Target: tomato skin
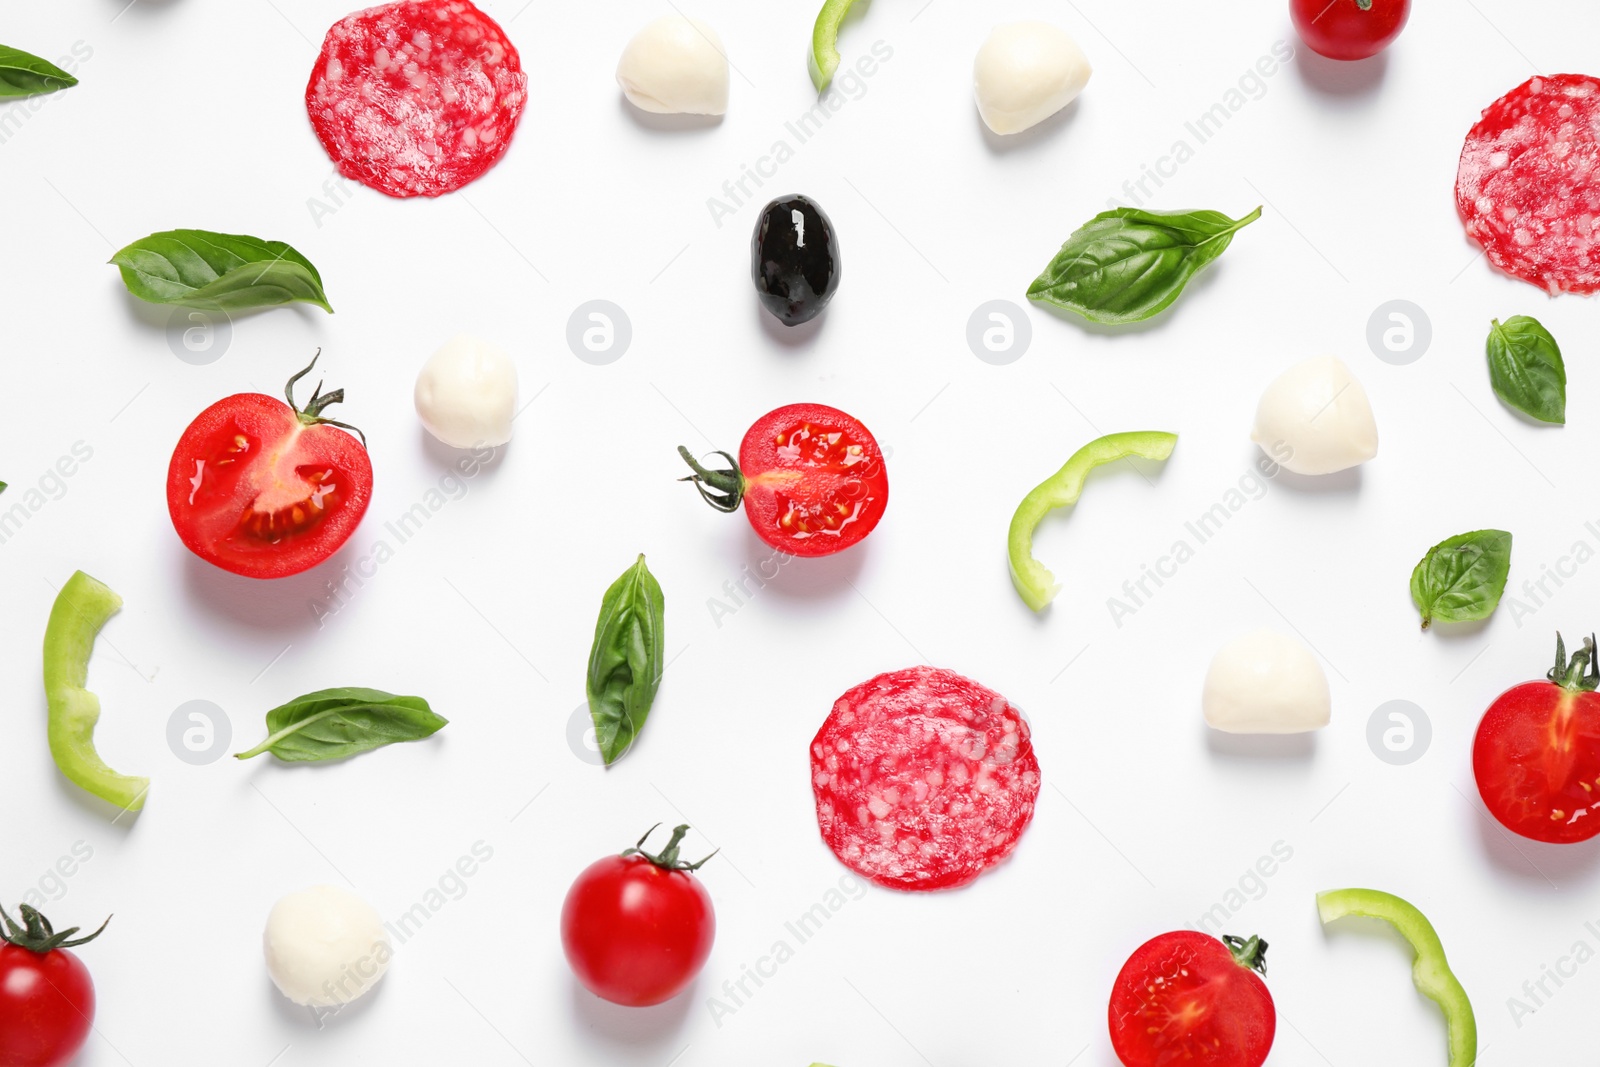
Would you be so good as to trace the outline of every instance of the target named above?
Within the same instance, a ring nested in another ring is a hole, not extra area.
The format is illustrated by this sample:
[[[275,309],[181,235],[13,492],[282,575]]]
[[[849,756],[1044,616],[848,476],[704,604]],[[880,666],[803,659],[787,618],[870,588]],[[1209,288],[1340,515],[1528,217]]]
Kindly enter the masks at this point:
[[[1496,699],[1480,721],[1473,744],[1473,770],[1481,797],[1495,818],[1511,831],[1534,840],[1551,843],[1575,843],[1600,835],[1600,692],[1570,690],[1547,680],[1516,685]]]
[[[662,1003],[685,990],[705,964],[713,945],[716,923],[710,895],[698,879],[687,871],[663,869],[640,855],[606,857],[589,866],[577,878],[565,898],[561,918],[561,939],[569,964],[582,985],[600,998],[625,1006],[642,1007]]]
[[[744,510],[753,529],[768,545],[794,556],[819,557],[841,551],[863,540],[880,522],[888,501],[888,482],[881,449],[867,428],[847,413],[825,405],[800,402],[779,408],[758,419],[748,430],[740,446],[738,461],[744,480]],[[826,435],[840,435],[830,444]]]
[[[1373,0],[1369,10],[1362,10],[1355,0],[1290,0],[1291,17],[1300,36],[1313,51],[1328,58],[1347,61],[1370,58],[1389,46],[1401,33],[1409,17],[1410,0]]]
[[[1266,985],[1256,973],[1238,962],[1225,942],[1206,934],[1187,930],[1158,935],[1135,950],[1116,977],[1107,1016],[1113,1047],[1125,1067],[1259,1067],[1266,1060],[1275,1036],[1276,1010]]]
[[[0,944],[0,1067],[61,1067],[72,1060],[88,1039],[95,1010],[95,994],[89,971],[70,950],[56,949],[44,955],[10,944]]]
[[[166,490],[169,513],[182,542],[195,554],[224,570],[260,580],[299,574],[329,557],[350,538],[370,503],[373,471],[365,449],[355,437],[329,424],[306,425],[285,402],[262,394],[235,394],[213,404],[198,415],[181,436],[170,461]]]

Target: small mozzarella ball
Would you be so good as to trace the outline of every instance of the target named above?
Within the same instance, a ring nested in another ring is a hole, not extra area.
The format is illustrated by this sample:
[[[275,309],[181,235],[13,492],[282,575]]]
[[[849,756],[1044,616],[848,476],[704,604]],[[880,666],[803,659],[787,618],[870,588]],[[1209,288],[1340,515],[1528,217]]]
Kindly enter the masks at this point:
[[[457,448],[504,445],[511,439],[518,384],[515,366],[509,355],[496,345],[464,333],[453,338],[431,356],[418,375],[414,393],[415,408],[423,424],[431,434],[445,444]]]
[[[1205,720],[1212,728],[1229,733],[1298,733],[1322,728],[1330,722],[1331,700],[1327,679],[1315,656],[1298,641],[1274,631],[1261,629],[1227,642],[1214,655],[1205,679],[1202,704]]]
[[[1091,65],[1075,41],[1061,28],[1042,22],[1021,22],[997,26],[978,52],[974,66],[974,93],[982,119],[995,134],[1014,134],[1034,126],[1070,103],[1084,88],[1092,73]]]
[[[280,991],[296,1004],[319,1007],[339,1007],[357,999],[375,985],[385,972],[393,951],[379,914],[362,899],[338,887],[322,885],[284,896],[271,909],[264,935],[264,951],[269,974]]]
[[[1378,432],[1367,394],[1342,361],[1334,357],[1317,357],[1293,366],[1268,385],[1259,402],[1251,439],[1286,469],[1299,474],[1316,475],[1332,473],[1353,467],[1375,457],[1378,449]]]
[[[618,64],[617,79],[630,103],[642,110],[662,114],[678,113],[720,115],[727,112],[729,89],[729,64],[718,33],[704,22],[679,15],[668,15],[651,22],[630,40]]]

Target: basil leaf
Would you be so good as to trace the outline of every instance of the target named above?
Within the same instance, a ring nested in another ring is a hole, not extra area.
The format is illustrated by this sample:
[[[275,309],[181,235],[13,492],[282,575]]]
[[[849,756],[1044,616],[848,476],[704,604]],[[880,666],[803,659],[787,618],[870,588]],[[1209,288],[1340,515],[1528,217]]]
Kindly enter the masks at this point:
[[[180,305],[211,310],[233,311],[305,301],[332,313],[319,274],[310,261],[286,243],[192,229],[179,229],[152,234],[118,251],[109,262],[119,267],[125,285],[134,296],[151,303]]]
[[[78,84],[78,79],[55,65],[41,58],[8,46],[0,45],[0,98],[15,98],[49,93]]]
[[[1496,394],[1506,405],[1539,421],[1556,424],[1565,423],[1566,377],[1563,360],[1557,343],[1551,334],[1534,318],[1518,315],[1510,318],[1503,324],[1493,319],[1486,346],[1491,383]]]
[[[1491,529],[1475,531],[1454,536],[1434,546],[1415,567],[1410,582],[1411,595],[1422,616],[1422,628],[1427,629],[1433,621],[1454,622],[1474,621],[1488,618],[1496,608],[1503,593],[1509,572],[1512,536],[1509,532]]]
[[[399,696],[378,690],[346,686],[310,693],[266,713],[267,739],[254,748],[235,756],[243,760],[268,752],[283,762],[307,762],[340,759],[394,743],[418,740],[430,736],[446,725],[447,720],[433,712],[424,698],[410,696]]]
[[[609,766],[628,752],[643,727],[656,694],[663,669],[664,599],[660,586],[649,570],[641,553],[635,564],[613,583],[604,595],[588,666],[586,693],[603,761]]]
[[[1216,211],[1158,212],[1122,207],[1099,214],[1071,235],[1026,293],[1030,299],[1069,310],[1099,324],[1122,324],[1150,319],[1173,303],[1196,273],[1223,253],[1235,233],[1261,216],[1261,207],[1236,221]]]

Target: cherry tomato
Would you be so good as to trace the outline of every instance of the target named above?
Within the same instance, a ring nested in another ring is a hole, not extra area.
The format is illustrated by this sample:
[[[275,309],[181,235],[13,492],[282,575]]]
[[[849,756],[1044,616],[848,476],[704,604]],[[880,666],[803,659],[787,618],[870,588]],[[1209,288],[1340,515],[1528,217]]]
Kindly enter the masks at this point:
[[[1494,701],[1478,725],[1473,748],[1473,770],[1482,800],[1496,819],[1513,832],[1538,841],[1557,843],[1581,842],[1600,834],[1600,694],[1594,691],[1599,680],[1593,636],[1568,660],[1559,634],[1556,665],[1543,681],[1526,682],[1509,689]]]
[[[568,963],[583,986],[599,997],[625,1006],[640,1007],[661,1003],[684,991],[703,967],[711,951],[715,932],[715,917],[710,895],[693,873],[707,860],[691,864],[679,860],[679,846],[689,826],[676,826],[665,850],[653,855],[642,850],[649,831],[633,849],[597,861],[582,872],[567,893],[561,916],[561,937]]]
[[[1268,989],[1256,972],[1265,973],[1266,942],[1253,937],[1247,941],[1235,937],[1217,938],[1195,931],[1177,931],[1152,938],[1133,953],[1116,978],[1109,1005],[1109,1025],[1113,1047],[1125,1067],[1260,1067],[1271,1049],[1275,1032],[1276,1011]]]
[[[76,927],[57,933],[37,911],[26,905],[21,908],[23,924],[15,923],[0,910],[5,925],[0,946],[0,1064],[4,1067],[61,1067],[73,1059],[87,1041],[95,1011],[95,992],[88,970],[76,955],[63,946],[85,944],[101,932],[75,939]]]
[[[1300,36],[1313,51],[1334,60],[1358,60],[1372,57],[1387,47],[1399,36],[1409,16],[1410,0],[1290,0],[1291,17]]]
[[[320,384],[303,410],[293,400],[294,384],[316,365],[312,364],[288,381],[287,403],[256,393],[230,395],[207,408],[186,428],[173,453],[167,479],[167,501],[172,521],[183,543],[199,557],[230,572],[254,578],[278,578],[300,573],[328,558],[349,539],[366,511],[372,491],[372,470],[364,444],[339,427],[353,429],[322,415],[324,409],[343,400],[343,389],[323,394]]]
[[[881,520],[888,500],[888,483],[882,452],[868,429],[852,416],[829,406],[808,403],[784,406],[760,418],[744,435],[737,461],[725,452],[715,453],[729,461],[730,468],[706,469],[682,446],[678,451],[696,473],[682,480],[693,482],[707,501],[720,511],[733,512],[743,501],[746,517],[759,537],[768,544],[793,556],[816,557],[841,551],[864,539]]]

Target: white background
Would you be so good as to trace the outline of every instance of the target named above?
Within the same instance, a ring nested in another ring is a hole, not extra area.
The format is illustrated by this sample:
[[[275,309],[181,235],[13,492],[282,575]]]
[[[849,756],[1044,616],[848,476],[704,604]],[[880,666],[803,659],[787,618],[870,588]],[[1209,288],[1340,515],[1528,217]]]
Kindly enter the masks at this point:
[[[1587,964],[1519,1027],[1506,1000],[1596,933],[1600,847],[1514,843],[1485,818],[1467,760],[1476,720],[1498,691],[1546,671],[1554,634],[1594,628],[1600,565],[1585,566],[1539,608],[1456,633],[1420,634],[1406,579],[1427,546],[1461,530],[1498,525],[1515,532],[1511,595],[1586,540],[1600,435],[1592,305],[1496,275],[1463,236],[1451,195],[1460,141],[1482,108],[1535,72],[1593,71],[1600,10],[1579,2],[1426,2],[1384,59],[1340,68],[1302,50],[1156,193],[1153,206],[1266,212],[1168,315],[1114,335],[1030,307],[1033,347],[1011,366],[987,366],[967,349],[966,319],[982,301],[1021,295],[1058,246],[1282,40],[1299,45],[1281,0],[1232,4],[881,0],[845,30],[847,65],[882,40],[894,55],[757,196],[810,193],[835,220],[846,260],[841,291],[820,324],[786,333],[757,309],[746,248],[758,203],[715,226],[706,205],[815,101],[802,61],[814,5],[698,0],[738,66],[726,121],[663,130],[623,104],[612,71],[628,35],[671,4],[492,3],[530,68],[530,106],[507,157],[462,195],[400,203],[354,185],[333,214],[312,218],[332,171],[300,102],[320,36],[347,8],[334,0],[63,0],[8,8],[2,40],[55,59],[83,41],[82,85],[38,102],[0,150],[6,206],[4,480],[8,507],[80,440],[94,455],[1,549],[5,836],[0,897],[16,902],[77,842],[94,850],[47,911],[62,925],[117,917],[86,958],[103,1000],[84,1065],[518,1064],[949,1066],[1023,1062],[1111,1066],[1104,1004],[1120,963],[1147,936],[1195,923],[1280,841],[1294,853],[1229,925],[1270,939],[1280,1065],[1444,1062],[1442,1020],[1411,988],[1405,946],[1376,929],[1319,929],[1313,892],[1352,883],[1397,891],[1431,916],[1478,1011],[1485,1065],[1570,1062],[1590,1047],[1600,964]],[[806,744],[839,693],[876,673],[924,661],[974,676],[1028,710],[1045,779],[1036,819],[1011,861],[962,892],[853,899],[720,1026],[706,1003],[846,873],[817,837]],[[316,349],[371,443],[377,486],[367,521],[332,563],[295,579],[254,584],[191,558],[171,531],[162,486],[173,442],[201,408],[232,391],[277,391]],[[706,602],[768,555],[741,518],[715,515],[682,484],[674,445],[730,449],[763,411],[794,400],[821,400],[859,415],[891,453],[892,505],[869,542],[833,559],[794,563],[718,627]],[[657,821],[694,823],[689,849],[723,848],[702,873],[718,907],[718,944],[696,989],[657,1010],[615,1009],[577,988],[558,948],[557,910],[573,875]],[[1119,629],[1105,602],[1244,476],[1258,453],[1246,438],[1259,390],[1287,364],[1321,353],[1345,358],[1371,394],[1383,446],[1358,477],[1274,483]],[[165,311],[134,303],[105,259],[124,242],[182,225],[288,240],[320,266],[337,315],[303,305],[240,317],[222,359],[190,366],[168,350]],[[315,882],[347,883],[393,920],[481,840],[494,856],[404,947],[371,1001],[320,1031],[269,985],[259,931],[276,897]],[[427,442],[410,407],[413,376],[431,349],[462,329],[497,340],[515,354],[528,406],[512,446],[341,606],[325,590],[443,477],[455,457]],[[331,766],[180,762],[165,741],[168,716],[194,698],[226,708],[238,750],[257,740],[267,708],[332,684],[425,694],[452,723],[439,737]],[[82,567],[126,597],[91,665],[107,761],[154,780],[146,811],[117,821],[58,777],[47,756],[37,650],[55,586]],[[642,743],[609,772],[581,761],[567,744],[601,592],[641,550],[666,591],[669,670]],[[1221,744],[1202,728],[1197,695],[1209,655],[1227,635],[1292,624],[1322,655],[1334,690],[1334,723],[1307,747]],[[1004,145],[987,136],[970,101],[969,63],[992,23],[1027,17],[1058,20],[1083,44],[1097,73],[1070,112]],[[1036,549],[1066,586],[1047,614],[1029,614],[1005,576],[1004,529],[1019,497],[1098,432],[1173,429],[1182,439],[1166,469],[1101,471],[1075,513],[1042,527]],[[1536,313],[1563,343],[1571,382],[1568,427],[1535,428],[1497,404],[1483,364],[1489,318]],[[616,301],[633,320],[633,346],[609,367],[581,363],[564,341],[571,311],[595,297]],[[1385,765],[1367,747],[1367,717],[1389,699],[1414,700],[1432,718],[1433,747],[1411,767]],[[1396,297],[1417,302],[1432,320],[1432,347],[1409,367],[1380,363],[1365,341],[1373,309]]]

